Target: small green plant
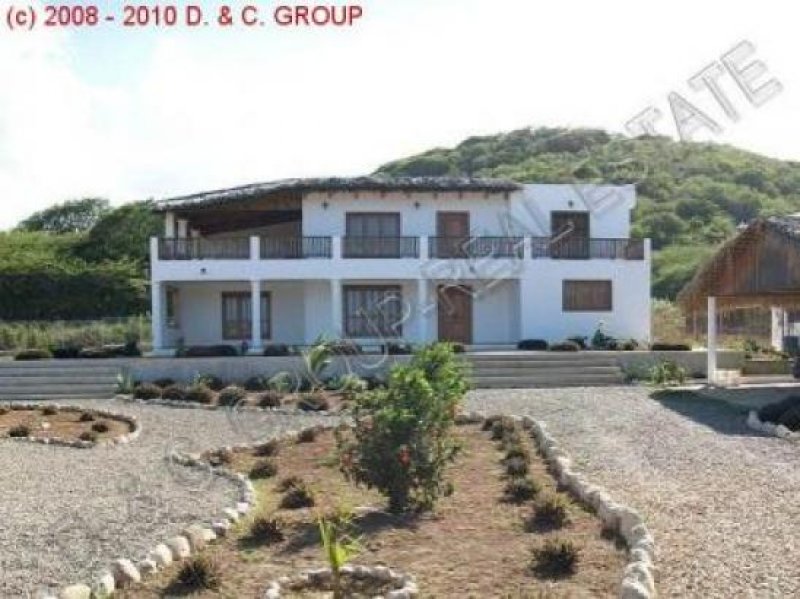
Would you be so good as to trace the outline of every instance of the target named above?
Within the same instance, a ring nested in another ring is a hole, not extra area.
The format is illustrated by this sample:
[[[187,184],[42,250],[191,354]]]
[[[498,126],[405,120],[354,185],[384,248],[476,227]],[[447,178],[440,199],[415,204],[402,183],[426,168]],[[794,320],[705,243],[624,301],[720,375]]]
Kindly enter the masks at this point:
[[[278,408],[282,406],[282,394],[276,391],[269,390],[260,394],[257,399],[258,406],[265,409]]]
[[[517,432],[517,428],[515,423],[511,418],[503,417],[492,422],[490,430],[491,432],[491,440],[500,441],[510,434]]]
[[[513,459],[523,459],[526,463],[530,463],[531,457],[530,450],[529,452],[528,448],[521,444],[515,444],[517,445],[512,445],[507,448],[505,457],[505,461]]]
[[[533,499],[539,493],[540,488],[536,481],[528,477],[513,478],[508,481],[504,490],[504,500],[509,503],[520,504]]]
[[[539,498],[534,502],[534,511],[532,515],[526,522],[526,530],[533,531],[542,528],[560,528],[569,523],[569,510],[570,502],[563,496],[559,494],[549,493]]]
[[[514,478],[517,477],[522,477],[528,474],[529,470],[529,465],[527,461],[519,457],[515,457],[504,460],[504,465],[507,476]]]
[[[315,441],[317,434],[317,429],[309,427],[309,428],[302,429],[298,435],[298,443],[310,443]]]
[[[279,453],[280,445],[278,441],[273,439],[254,447],[254,455],[258,457],[273,457]]]
[[[542,546],[532,548],[533,561],[532,566],[535,573],[540,576],[557,578],[569,576],[574,574],[579,558],[579,550],[571,541],[562,539],[548,539]]]
[[[199,555],[192,558],[183,565],[179,571],[176,579],[178,583],[186,589],[199,590],[218,590],[221,585],[221,569],[218,562],[209,556],[203,555]]]
[[[79,417],[78,421],[81,422],[85,423],[90,422],[94,422],[96,417],[92,414],[88,412],[82,412]]]
[[[85,431],[79,435],[79,440],[83,441],[88,442],[96,443],[98,439],[97,433],[90,431]]]
[[[225,388],[218,393],[218,404],[222,406],[231,407],[235,406],[246,399],[247,393],[243,388],[231,385]]]
[[[323,388],[323,374],[331,365],[334,355],[334,343],[321,336],[314,343],[310,349],[303,354],[312,391],[317,391]]]
[[[180,386],[176,385],[172,385],[165,387],[162,391],[162,399],[174,401],[186,401],[186,390]]]
[[[249,475],[251,479],[263,479],[270,478],[276,475],[278,469],[276,464],[271,459],[262,459],[254,464],[251,468]]]
[[[195,376],[193,383],[196,385],[201,384],[213,391],[218,392],[225,388],[226,386],[223,380],[214,375],[208,374],[199,374]]]
[[[282,395],[287,393],[292,390],[293,377],[288,373],[278,373],[270,378],[268,381],[268,389]]]
[[[57,408],[53,406],[46,406],[41,409],[41,414],[44,416],[55,416],[58,412]]]
[[[110,428],[107,422],[99,421],[92,424],[91,428],[93,432],[101,434],[109,432]]]
[[[133,397],[136,399],[147,400],[160,399],[162,391],[160,387],[149,383],[142,383],[133,388]]]
[[[186,391],[186,401],[188,402],[206,404],[211,404],[214,399],[214,394],[212,390],[201,382],[200,384],[195,384],[189,387]]]
[[[687,378],[687,370],[683,367],[671,361],[665,361],[655,365],[650,369],[649,376],[651,384],[661,386],[673,386],[683,384]]]
[[[330,567],[332,575],[331,583],[334,599],[341,599],[345,596],[341,579],[341,568],[361,552],[361,545],[359,539],[353,534],[352,517],[351,513],[340,508],[332,518],[320,517],[318,523],[323,551],[325,557]]]
[[[312,491],[307,484],[301,481],[293,485],[285,491],[279,505],[283,509],[299,509],[311,507],[315,506],[315,499]]]
[[[31,433],[30,429],[28,426],[20,424],[13,427],[8,431],[8,436],[11,437],[18,438],[29,437]]]
[[[129,395],[133,393],[135,388],[134,382],[131,373],[127,369],[117,375],[116,381],[117,393],[123,395]]]
[[[358,394],[367,391],[369,386],[367,382],[356,374],[346,374],[332,381],[329,387],[333,390],[339,391],[347,401],[352,401],[356,398]]]
[[[270,545],[281,542],[286,539],[283,530],[283,524],[279,519],[263,516],[257,516],[250,525],[248,532],[248,539],[252,542],[265,545]]]
[[[264,377],[258,376],[254,376],[249,378],[244,382],[243,387],[246,391],[257,392],[264,391],[268,389],[268,380]]]

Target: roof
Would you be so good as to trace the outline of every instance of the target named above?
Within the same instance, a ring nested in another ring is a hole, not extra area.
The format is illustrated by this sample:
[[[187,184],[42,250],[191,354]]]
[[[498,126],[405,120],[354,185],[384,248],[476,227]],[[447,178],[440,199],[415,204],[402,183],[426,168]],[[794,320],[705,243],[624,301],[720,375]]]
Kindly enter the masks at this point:
[[[702,301],[710,295],[714,295],[718,290],[720,276],[745,276],[735,262],[736,258],[751,247],[755,240],[770,235],[789,242],[785,247],[796,255],[800,254],[800,215],[794,214],[787,216],[777,216],[756,219],[744,228],[735,236],[723,244],[720,248],[696,273],[692,279],[678,294],[678,302],[686,308],[698,307]],[[786,292],[794,282],[790,272],[786,272],[781,280],[784,284],[773,290]],[[758,297],[760,291],[768,291],[763,289],[741,290],[736,294],[743,298],[750,296]],[[767,262],[775,262],[773,255],[759,256],[757,259]],[[784,266],[786,261],[783,256],[777,264],[770,264],[766,266]],[[758,285],[775,282],[775,279],[761,283],[757,281]]]
[[[407,177],[393,178],[373,176],[351,178],[325,178],[287,179],[241,186],[170,198],[156,202],[154,210],[158,212],[191,208],[216,206],[228,203],[257,199],[289,193],[330,192],[344,191],[353,192],[361,191],[386,192],[476,192],[503,193],[521,190],[523,186],[511,180],[444,177]]]

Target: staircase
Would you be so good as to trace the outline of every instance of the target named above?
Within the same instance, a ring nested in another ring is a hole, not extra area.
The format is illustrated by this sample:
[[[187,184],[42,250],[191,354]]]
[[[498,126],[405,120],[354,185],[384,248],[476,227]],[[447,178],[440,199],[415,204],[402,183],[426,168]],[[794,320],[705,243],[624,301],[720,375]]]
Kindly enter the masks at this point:
[[[466,358],[472,367],[472,377],[475,387],[479,389],[504,388],[544,388],[590,386],[606,386],[624,384],[624,375],[615,357],[606,355],[594,355],[590,352],[582,353],[514,352],[466,354]]]
[[[45,360],[28,362],[0,361],[0,401],[61,399],[84,398],[112,398],[116,392],[117,376],[121,371],[120,367],[105,361],[94,362],[86,360],[76,361]]]

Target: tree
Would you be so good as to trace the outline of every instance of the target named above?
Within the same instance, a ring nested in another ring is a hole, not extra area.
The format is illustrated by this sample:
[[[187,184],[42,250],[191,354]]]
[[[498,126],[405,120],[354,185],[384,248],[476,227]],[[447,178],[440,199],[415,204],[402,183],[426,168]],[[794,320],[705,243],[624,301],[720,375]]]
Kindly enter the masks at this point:
[[[93,227],[101,217],[110,211],[108,199],[98,198],[84,198],[76,200],[69,200],[33,214],[18,225],[17,230],[31,232],[45,232],[57,234],[85,232]]]
[[[77,255],[85,260],[92,262],[131,260],[143,265],[149,262],[149,238],[160,233],[163,227],[161,216],[152,213],[152,201],[142,201],[121,206],[105,214],[88,232],[83,241],[78,244],[75,251]]]

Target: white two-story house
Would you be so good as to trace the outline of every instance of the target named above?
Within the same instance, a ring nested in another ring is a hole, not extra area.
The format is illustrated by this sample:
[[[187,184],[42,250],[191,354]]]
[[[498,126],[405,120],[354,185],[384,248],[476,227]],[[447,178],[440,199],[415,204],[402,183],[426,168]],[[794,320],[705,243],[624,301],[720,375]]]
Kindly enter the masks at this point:
[[[266,344],[309,345],[321,335],[377,346],[394,340],[416,343],[447,339],[472,347],[511,346],[526,338],[559,341],[574,335],[591,336],[601,321],[608,335],[647,341],[650,335],[650,249],[648,240],[630,239],[630,217],[636,201],[634,186],[523,185],[503,180],[365,177],[349,179],[286,180],[195,194],[161,201],[155,209],[164,215],[164,237],[151,239],[153,341],[154,353],[167,354],[179,346],[231,344],[259,353]]]

